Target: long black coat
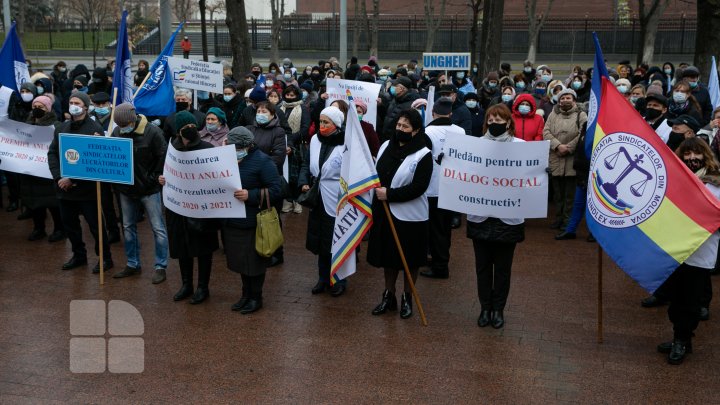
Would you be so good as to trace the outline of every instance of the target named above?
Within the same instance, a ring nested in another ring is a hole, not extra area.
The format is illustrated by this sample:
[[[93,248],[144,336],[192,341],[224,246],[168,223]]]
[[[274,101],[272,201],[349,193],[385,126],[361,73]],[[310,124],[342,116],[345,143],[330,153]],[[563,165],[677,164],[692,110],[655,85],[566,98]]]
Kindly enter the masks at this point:
[[[176,213],[169,209],[166,209],[166,224],[169,242],[169,249],[170,257],[177,258],[197,257],[203,255],[210,254],[219,248],[217,233],[219,226],[218,220],[214,219],[207,219],[189,218]],[[191,151],[212,148],[212,144],[198,139],[196,143],[184,146],[181,140],[176,138],[173,142],[173,146],[180,151]]]
[[[401,147],[393,137],[389,140],[389,144],[377,162],[377,172],[382,186],[387,188],[387,197],[388,203],[409,201],[422,196],[426,191],[429,185],[432,173],[433,165],[431,153],[427,153],[420,161],[415,170],[412,182],[408,185],[397,188],[389,188],[394,176],[404,159],[408,156],[427,146],[428,138],[422,131],[413,137],[412,141]],[[402,269],[403,265],[397,248],[383,204],[375,195],[372,204],[373,220],[368,247],[367,262],[373,266]],[[404,221],[400,220],[393,215],[393,221],[409,268],[418,268],[427,261],[427,251],[429,232],[429,220],[416,222]]]
[[[55,192],[54,183],[52,179],[22,174],[20,177],[20,195],[23,205],[31,209],[50,207],[58,207],[58,201]],[[57,124],[57,117],[54,112],[50,111],[38,120],[30,118],[26,123],[39,126],[51,126]]]

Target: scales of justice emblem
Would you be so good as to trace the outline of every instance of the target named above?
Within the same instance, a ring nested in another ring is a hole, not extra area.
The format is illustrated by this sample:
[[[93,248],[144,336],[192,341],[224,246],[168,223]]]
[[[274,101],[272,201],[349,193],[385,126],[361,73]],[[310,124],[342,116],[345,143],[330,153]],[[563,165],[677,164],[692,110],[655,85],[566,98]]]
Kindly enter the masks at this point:
[[[621,228],[638,225],[652,216],[663,200],[666,188],[666,171],[664,163],[657,150],[643,139],[631,134],[617,133],[606,136],[597,146],[591,161],[591,172],[588,190],[588,208],[592,216],[602,225],[613,228]]]

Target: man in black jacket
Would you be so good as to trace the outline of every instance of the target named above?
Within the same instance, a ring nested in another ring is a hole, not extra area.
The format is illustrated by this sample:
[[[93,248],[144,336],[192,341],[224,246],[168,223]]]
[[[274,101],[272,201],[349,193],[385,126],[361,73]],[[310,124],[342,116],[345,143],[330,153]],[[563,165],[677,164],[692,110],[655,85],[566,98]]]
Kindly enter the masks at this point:
[[[414,85],[411,79],[405,76],[399,76],[393,83],[390,89],[390,93],[393,97],[388,106],[379,140],[382,142],[390,138],[395,132],[395,127],[397,119],[401,111],[411,108],[412,102],[419,98],[418,93],[412,91]]]
[[[166,278],[166,270],[168,261],[169,247],[161,194],[162,187],[157,179],[162,175],[167,146],[161,129],[150,124],[145,116],[136,114],[134,106],[130,103],[122,103],[115,108],[113,119],[116,125],[111,136],[133,139],[133,153],[134,185],[115,184],[114,188],[119,197],[123,214],[123,224],[127,265],[123,271],[115,274],[113,278],[123,278],[141,273],[140,252],[140,244],[137,232],[137,224],[141,205],[145,210],[153,231],[155,247],[155,270],[152,280],[153,284],[162,283]],[[193,118],[192,114],[187,111],[176,113],[176,124],[181,121],[177,117],[189,116]]]
[[[682,71],[683,79],[689,83],[691,90],[691,94],[693,95],[700,105],[702,110],[702,122],[699,123],[701,127],[710,122],[713,109],[708,89],[704,84],[700,82],[700,71],[694,66],[690,66]]]
[[[452,115],[451,117],[452,123],[464,129],[466,135],[472,135],[472,116],[468,108],[464,103],[462,97],[458,97],[458,92],[456,86],[451,84],[440,85],[439,93],[440,97],[447,97],[451,99],[453,103],[452,108]]]
[[[103,136],[103,127],[88,117],[89,97],[81,92],[75,92],[69,98],[69,111],[71,119],[56,126],[53,140],[49,146],[48,155],[48,163],[50,171],[55,182],[63,226],[72,246],[73,255],[71,259],[62,265],[62,270],[69,270],[87,264],[87,254],[82,235],[82,231],[79,218],[81,214],[84,217],[95,240],[95,252],[99,255],[98,214],[97,210],[96,187],[93,182],[71,179],[60,176],[59,134],[64,133]],[[110,248],[104,226],[102,236],[104,256],[104,270],[112,269],[113,265]],[[99,273],[100,263],[93,268],[93,273]]]

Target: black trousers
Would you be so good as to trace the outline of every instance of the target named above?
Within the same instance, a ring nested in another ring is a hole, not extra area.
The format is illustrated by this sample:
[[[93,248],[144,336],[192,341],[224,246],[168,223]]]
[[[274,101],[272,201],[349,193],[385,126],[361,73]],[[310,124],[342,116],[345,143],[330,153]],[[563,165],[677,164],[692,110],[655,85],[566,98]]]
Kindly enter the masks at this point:
[[[429,240],[429,251],[432,258],[431,268],[435,273],[448,275],[448,265],[450,257],[450,253],[452,232],[451,223],[454,212],[438,208],[438,197],[428,197],[429,207],[429,225],[430,229]]]
[[[82,230],[80,222],[80,214],[84,217],[95,240],[95,253],[99,255],[98,213],[97,210],[97,204],[95,200],[82,201],[64,200],[59,200],[60,212],[64,229],[68,238],[71,242],[73,254],[79,257],[87,257],[87,253],[82,236]],[[107,242],[107,235],[103,226],[103,240],[104,260],[111,260],[111,255],[110,246]]]
[[[118,215],[116,214],[114,196],[110,183],[101,183],[101,202],[105,224],[107,228],[107,233],[112,233],[119,234]]]
[[[511,269],[516,243],[512,243],[489,241],[473,239],[473,244],[475,255],[477,282],[478,295],[480,303],[483,309],[492,310],[503,310],[506,304],[510,287]]]
[[[198,288],[208,288],[212,265],[212,254],[208,254],[204,255],[197,256],[198,268],[198,282],[197,284]],[[187,283],[192,284],[194,257],[182,257],[178,259],[182,277],[183,277],[183,283]]]
[[[54,229],[53,227],[53,232],[63,231],[62,219],[61,218],[60,211],[58,207],[52,207],[48,208],[44,207],[40,207],[31,210],[33,222],[33,230],[38,231],[45,231],[46,225],[47,211],[49,210],[51,214],[53,221]]]
[[[265,273],[257,276],[251,276],[241,275],[242,281],[243,282],[242,289],[242,296],[245,297],[256,300],[262,300],[262,291],[264,283],[265,277]]]
[[[4,175],[7,181],[8,195],[8,199],[11,204],[19,202],[20,186],[19,175],[16,173],[7,171],[3,171]]]
[[[670,304],[668,310],[668,316],[673,325],[675,339],[686,340],[690,340],[693,332],[697,327],[699,322],[699,313],[703,291],[706,281],[706,276],[709,277],[709,270],[696,267],[685,264],[681,264],[668,279],[665,284],[670,297]]]

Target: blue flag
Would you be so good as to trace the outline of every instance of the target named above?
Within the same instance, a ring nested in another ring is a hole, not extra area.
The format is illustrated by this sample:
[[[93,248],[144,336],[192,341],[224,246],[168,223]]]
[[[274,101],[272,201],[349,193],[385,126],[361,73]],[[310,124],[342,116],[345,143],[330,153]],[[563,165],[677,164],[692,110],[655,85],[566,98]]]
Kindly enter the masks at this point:
[[[128,38],[126,21],[128,13],[127,11],[123,11],[116,47],[116,67],[113,78],[113,92],[117,91],[117,99],[112,100],[114,106],[126,102],[132,102],[133,96],[133,77],[131,69],[132,65],[131,56],[128,44]]]
[[[11,27],[0,51],[0,84],[13,90],[18,92],[22,83],[29,81],[30,77],[26,62],[20,41],[16,31],[16,24],[12,23]]]
[[[151,75],[145,83],[138,91],[133,100],[137,113],[143,114],[149,116],[167,116],[175,112],[174,92],[171,73],[169,75],[169,68],[167,58],[173,56],[174,41],[183,24],[182,22],[172,35],[160,54],[150,68],[149,73]]]
[[[601,98],[602,78],[604,77],[609,79],[608,73],[603,54],[598,39],[597,34],[593,31],[593,38],[595,46],[595,55],[591,83],[591,89],[590,100],[588,106],[588,115],[585,146],[586,156],[591,156],[593,151],[595,129],[597,122],[597,114],[599,107],[599,102]]]

